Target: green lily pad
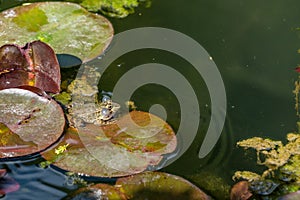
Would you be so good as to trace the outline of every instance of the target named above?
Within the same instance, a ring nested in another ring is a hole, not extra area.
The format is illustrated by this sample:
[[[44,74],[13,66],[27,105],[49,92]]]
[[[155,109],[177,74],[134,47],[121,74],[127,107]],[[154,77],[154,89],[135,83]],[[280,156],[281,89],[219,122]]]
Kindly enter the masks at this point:
[[[62,133],[65,125],[65,120],[63,112],[60,106],[53,100],[46,98],[27,90],[14,88],[8,89],[0,90],[0,148],[0,158],[5,158],[22,156],[39,152],[46,148],[58,140]]]
[[[38,3],[32,3],[6,10],[0,13],[0,46],[11,43],[21,45],[34,40],[40,40],[47,43],[54,49],[55,53],[62,54],[68,54],[76,56],[85,62],[99,56],[104,51],[111,41],[113,34],[113,28],[110,22],[105,18],[99,15],[90,13],[79,5],[77,4],[66,2],[42,2]]]
[[[81,188],[79,189],[67,196],[64,200],[81,200],[79,199],[90,200],[101,199],[114,200],[118,199],[119,200],[125,200],[127,199],[125,195],[117,188],[113,186],[106,184],[98,184],[83,188]]]
[[[78,130],[74,129],[69,129],[64,136],[63,140],[48,152],[43,152],[43,157],[57,166],[65,170],[92,176],[109,177],[116,177],[129,175],[139,173],[145,170],[150,165],[157,165],[161,160],[164,154],[170,153],[176,149],[176,138],[174,133],[169,125],[158,117],[145,112],[134,111],[129,114],[122,117],[115,123],[106,125],[99,126],[92,124],[87,124],[83,127],[79,127]],[[132,115],[134,119],[145,119],[146,115],[152,119],[152,123],[149,129],[142,127],[139,128],[130,121]],[[118,134],[130,135],[130,137],[136,137],[133,139],[136,146],[134,150],[128,147],[132,142],[126,143],[127,137],[123,141],[127,145],[120,145],[122,142],[122,137],[115,142]],[[158,133],[154,134],[151,127],[155,127],[155,122],[157,126],[162,127]],[[57,154],[59,147],[67,146],[65,150],[61,154]],[[121,131],[116,124],[126,127],[125,129]],[[142,133],[141,138],[137,138],[138,133]],[[148,148],[150,140],[151,148]],[[148,137],[146,133],[148,130]]]
[[[117,186],[121,187],[121,191],[122,191],[127,195],[129,199],[140,200],[148,199],[149,200],[161,200],[174,199],[183,200],[181,199],[190,200],[195,200],[193,199],[201,200],[205,200],[212,199],[197,187],[188,181],[178,176],[173,175],[161,172],[144,172],[142,173],[118,179],[116,183]]]

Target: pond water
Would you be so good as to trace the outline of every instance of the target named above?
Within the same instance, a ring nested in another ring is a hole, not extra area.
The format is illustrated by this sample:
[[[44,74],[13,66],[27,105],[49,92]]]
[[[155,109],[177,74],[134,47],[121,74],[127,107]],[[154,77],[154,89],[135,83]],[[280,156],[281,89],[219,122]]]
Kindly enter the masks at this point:
[[[294,69],[300,62],[300,57],[297,51],[300,47],[299,29],[300,23],[300,2],[295,0],[283,1],[278,1],[210,0],[192,0],[188,1],[174,0],[153,0],[150,8],[139,7],[135,13],[124,19],[113,19],[109,18],[113,25],[116,33],[139,27],[161,27],[178,31],[192,38],[202,45],[214,60],[222,76],[226,91],[227,99],[227,112],[225,125],[220,138],[212,152],[203,159],[198,159],[198,153],[209,124],[210,116],[210,99],[208,90],[203,79],[188,62],[173,54],[165,51],[154,49],[145,49],[131,52],[122,56],[113,62],[99,84],[100,90],[111,91],[117,80],[127,71],[135,66],[151,62],[161,63],[172,67],[184,75],[187,80],[191,83],[198,98],[201,115],[198,133],[193,143],[183,156],[162,170],[185,177],[190,177],[204,172],[223,179],[224,184],[233,184],[231,177],[236,170],[251,170],[256,167],[255,155],[245,155],[243,150],[236,148],[236,142],[240,140],[255,136],[266,137],[284,141],[287,132],[296,130],[296,114],[294,108],[294,97],[292,93],[297,75]],[[39,199],[43,196],[53,200],[62,198],[70,191],[75,188],[60,170],[52,167],[45,169],[38,168],[39,158],[33,158],[11,162],[1,162],[0,166],[8,169],[10,175],[20,183],[21,187],[19,191],[7,194],[3,199]],[[166,88],[155,85],[145,85],[137,90],[132,97],[139,109],[147,111],[154,104],[160,104],[164,106],[168,114],[167,120],[176,131],[180,123],[180,105],[174,94]],[[0,10],[20,4],[26,1],[16,0],[0,0]],[[91,178],[92,181],[100,182],[108,180]],[[211,190],[206,192],[216,197]]]

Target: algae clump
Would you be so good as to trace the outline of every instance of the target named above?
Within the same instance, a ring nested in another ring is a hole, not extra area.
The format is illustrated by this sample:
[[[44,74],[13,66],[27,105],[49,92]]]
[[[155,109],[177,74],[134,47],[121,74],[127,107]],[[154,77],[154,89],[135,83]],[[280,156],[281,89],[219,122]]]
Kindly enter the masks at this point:
[[[100,12],[110,17],[123,18],[129,15],[130,14],[134,13],[134,9],[139,6],[139,4],[143,3],[147,7],[151,6],[151,1],[147,0],[82,0],[82,1],[81,5],[90,11],[96,12]]]
[[[260,195],[270,195],[271,199],[281,195],[289,193],[300,189],[300,121],[297,122],[298,131],[292,133],[288,133],[286,137],[287,141],[284,145],[282,141],[277,141],[269,139],[265,139],[260,137],[254,137],[237,142],[237,146],[246,149],[252,149],[256,150],[257,164],[262,165],[266,167],[262,174],[258,174],[250,171],[237,171],[232,178],[235,181],[240,179],[247,180],[251,185],[253,191]],[[299,100],[300,84],[299,80],[295,82],[295,89],[293,92],[295,96],[295,107],[297,116],[299,117]],[[263,192],[260,191],[264,188]],[[268,185],[271,185],[268,189]]]

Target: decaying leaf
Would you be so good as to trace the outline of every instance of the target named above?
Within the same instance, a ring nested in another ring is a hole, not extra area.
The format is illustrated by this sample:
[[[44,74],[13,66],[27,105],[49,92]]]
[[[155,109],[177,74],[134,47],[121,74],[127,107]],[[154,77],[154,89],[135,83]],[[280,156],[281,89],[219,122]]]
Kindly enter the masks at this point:
[[[67,196],[64,200],[77,200],[81,199],[88,200],[97,199],[118,200],[125,200],[127,199],[125,195],[117,188],[113,186],[106,184],[98,184],[83,188],[81,188],[79,189]]]

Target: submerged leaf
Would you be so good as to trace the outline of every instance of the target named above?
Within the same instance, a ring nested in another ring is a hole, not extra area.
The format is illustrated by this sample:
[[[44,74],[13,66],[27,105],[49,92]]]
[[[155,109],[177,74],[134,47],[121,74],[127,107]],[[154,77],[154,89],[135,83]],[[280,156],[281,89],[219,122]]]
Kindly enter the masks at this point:
[[[122,193],[115,187],[107,184],[98,184],[83,188],[81,188],[79,189],[67,196],[64,200],[78,200],[82,199],[87,200],[96,200],[100,199],[115,200],[126,200],[126,196]]]
[[[99,15],[90,13],[86,10],[77,4],[65,2],[42,2],[36,3],[28,4],[3,11],[0,15],[0,46],[6,44],[12,43],[20,45],[23,45],[29,41],[40,40],[50,45],[57,54],[68,54],[76,56],[85,62],[100,55],[106,48],[112,39],[113,33],[113,29],[111,23],[105,18]]]
[[[49,146],[57,140],[61,135],[63,131],[65,123],[65,120],[63,112],[61,108],[54,100],[50,100],[27,90],[12,88],[10,89],[5,89],[0,91],[0,123],[1,121],[0,134],[1,139],[0,148],[0,158],[4,158],[22,156],[38,152]]]
[[[201,200],[205,200],[212,199],[197,187],[188,181],[178,176],[173,175],[161,172],[145,172],[142,173],[118,179],[116,183],[117,186],[121,187],[121,190],[131,199],[146,199],[151,200],[176,199],[181,200],[183,199],[188,200],[192,200],[196,199]]]

